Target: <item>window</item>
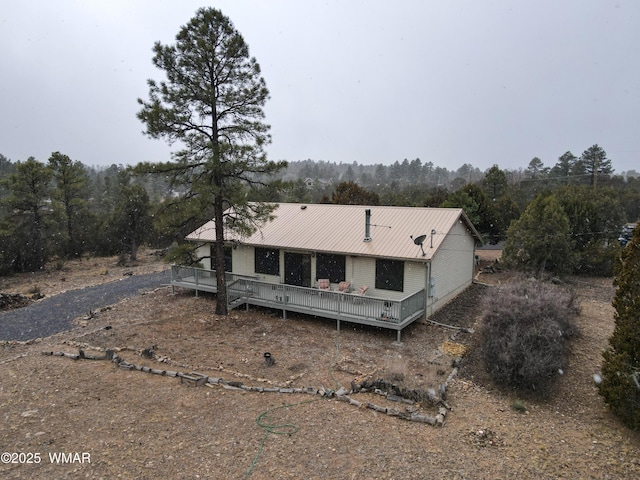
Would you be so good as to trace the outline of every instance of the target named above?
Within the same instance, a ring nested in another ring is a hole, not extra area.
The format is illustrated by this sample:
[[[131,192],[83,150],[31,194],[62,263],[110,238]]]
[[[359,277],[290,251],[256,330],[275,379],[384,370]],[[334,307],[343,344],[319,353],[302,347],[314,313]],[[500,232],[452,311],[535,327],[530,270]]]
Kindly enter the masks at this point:
[[[344,255],[324,254],[317,254],[316,259],[316,278],[328,278],[330,282],[337,283],[346,280],[346,260]]]
[[[280,254],[278,249],[270,249],[255,247],[255,273],[259,273],[271,275],[279,275]]]
[[[375,285],[376,289],[380,289],[398,291],[402,292],[404,285],[404,262],[384,259],[376,259],[376,270]]]
[[[232,246],[224,246],[224,272],[232,272]],[[215,255],[216,255],[215,248],[215,244],[211,244],[210,248],[211,270],[215,270],[215,262],[216,264]]]

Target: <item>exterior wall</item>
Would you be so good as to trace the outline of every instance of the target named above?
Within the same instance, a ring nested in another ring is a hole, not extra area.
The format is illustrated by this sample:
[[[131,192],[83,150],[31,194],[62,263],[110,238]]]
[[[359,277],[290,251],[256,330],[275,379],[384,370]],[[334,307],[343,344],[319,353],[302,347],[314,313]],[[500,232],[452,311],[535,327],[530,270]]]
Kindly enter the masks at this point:
[[[250,246],[240,245],[232,250],[233,273],[240,275],[255,277],[259,280],[272,283],[281,283],[281,279],[284,274],[284,263],[282,250],[280,253],[280,275],[255,274],[255,264],[254,247]]]
[[[254,261],[253,248],[241,245],[240,245],[232,249],[232,257],[233,273],[241,275],[255,275],[254,270]]]
[[[421,262],[414,262],[406,261],[404,271],[404,291],[375,290],[375,274],[376,262],[375,258],[365,257],[355,257],[347,255],[345,263],[345,280],[351,282],[352,291],[356,291],[361,286],[366,284],[369,288],[366,294],[373,297],[382,297],[394,300],[399,300],[413,293],[425,288],[426,276],[425,264]],[[233,273],[256,277],[260,280],[273,283],[282,283],[284,276],[284,250],[280,249],[280,276],[255,274],[254,247],[240,245],[232,250]],[[312,260],[312,286],[317,286],[315,256]],[[337,288],[337,284],[332,284],[332,289]]]
[[[473,237],[462,223],[458,222],[449,232],[432,261],[431,280],[433,287],[429,292],[428,301],[428,315],[432,314],[457,295],[472,283],[474,274],[474,266],[475,244]]]
[[[357,290],[364,285],[368,286],[367,295],[372,295],[375,290],[375,259],[366,257],[348,257],[346,262],[351,264],[351,269],[347,268],[347,276],[352,275],[346,280],[351,281],[353,290]]]
[[[413,262],[405,261],[404,280],[404,289],[403,298],[410,294],[414,293],[426,288],[427,278],[426,276],[427,272],[427,268],[425,262]]]
[[[196,254],[198,258],[205,257],[210,257],[210,244],[204,244],[206,245],[199,246],[196,250]],[[202,268],[207,269],[211,269],[211,258],[204,258],[201,260]]]

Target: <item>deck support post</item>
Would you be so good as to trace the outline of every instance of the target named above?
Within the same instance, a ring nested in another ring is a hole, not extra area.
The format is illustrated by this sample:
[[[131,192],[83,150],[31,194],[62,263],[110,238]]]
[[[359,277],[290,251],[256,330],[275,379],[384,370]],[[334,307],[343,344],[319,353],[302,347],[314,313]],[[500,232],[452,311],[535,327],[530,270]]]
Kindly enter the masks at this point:
[[[337,331],[340,332],[340,319],[337,319]]]
[[[283,320],[286,320],[287,318],[287,313],[286,309],[283,309]]]

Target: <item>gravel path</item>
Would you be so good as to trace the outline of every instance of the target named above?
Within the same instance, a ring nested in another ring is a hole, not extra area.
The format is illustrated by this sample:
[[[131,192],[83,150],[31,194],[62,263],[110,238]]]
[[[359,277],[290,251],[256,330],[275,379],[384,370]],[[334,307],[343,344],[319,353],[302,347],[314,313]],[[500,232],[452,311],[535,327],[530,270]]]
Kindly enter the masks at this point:
[[[45,298],[26,307],[0,313],[0,341],[17,340],[21,341],[49,336],[72,328],[72,320],[99,308],[114,304],[125,298],[133,296],[144,290],[151,290],[170,283],[170,269],[160,272],[141,275],[135,275],[116,281],[81,289],[68,291],[54,296]]]

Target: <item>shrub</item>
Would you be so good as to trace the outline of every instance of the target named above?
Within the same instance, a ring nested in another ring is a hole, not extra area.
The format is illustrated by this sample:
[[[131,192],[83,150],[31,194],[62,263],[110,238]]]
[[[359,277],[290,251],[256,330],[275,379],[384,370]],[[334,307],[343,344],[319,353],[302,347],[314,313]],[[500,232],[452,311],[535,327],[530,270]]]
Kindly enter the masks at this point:
[[[615,278],[616,292],[613,303],[615,310],[615,328],[609,340],[609,348],[603,353],[602,380],[600,392],[614,413],[631,429],[640,429],[640,303],[638,299],[640,295],[640,228],[635,228],[632,240],[623,250],[616,265],[616,273]]]
[[[589,275],[607,277],[613,276],[614,272],[614,264],[616,259],[620,254],[621,248],[618,242],[616,241],[605,244],[599,241],[594,241],[587,244],[579,255],[575,268],[575,273],[582,275]]]
[[[526,411],[526,407],[522,401],[517,399],[512,402],[511,407],[514,410],[520,413],[525,413]]]
[[[499,289],[496,294],[486,297],[483,303],[483,323],[481,331],[483,354],[487,370],[498,385],[536,392],[543,396],[548,395],[558,374],[564,367],[568,347],[567,340],[577,333],[572,320],[577,313],[576,298],[573,292],[565,288],[536,280],[517,279],[512,283]]]

